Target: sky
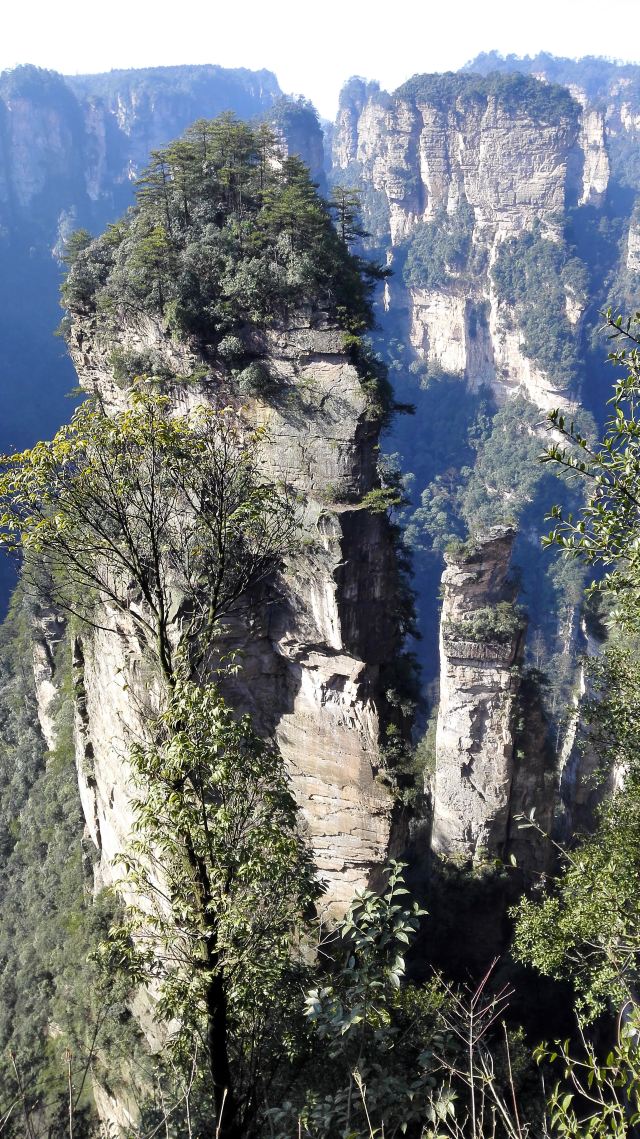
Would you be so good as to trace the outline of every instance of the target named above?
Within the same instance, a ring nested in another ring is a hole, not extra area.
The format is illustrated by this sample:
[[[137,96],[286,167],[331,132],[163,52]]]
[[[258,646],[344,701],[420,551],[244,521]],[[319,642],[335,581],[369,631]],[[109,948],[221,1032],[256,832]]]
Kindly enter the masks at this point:
[[[635,32],[640,0],[540,0],[326,0],[306,4],[285,0],[159,0],[32,0],[4,4],[0,44],[0,70],[26,62],[70,74],[182,63],[214,63],[229,67],[266,68],[275,72],[285,93],[306,95],[326,118],[334,118],[341,86],[352,74],[378,80],[389,91],[417,72],[456,70],[479,52],[495,49],[502,53],[533,54],[540,50],[573,57],[590,54],[631,61],[640,59]]]

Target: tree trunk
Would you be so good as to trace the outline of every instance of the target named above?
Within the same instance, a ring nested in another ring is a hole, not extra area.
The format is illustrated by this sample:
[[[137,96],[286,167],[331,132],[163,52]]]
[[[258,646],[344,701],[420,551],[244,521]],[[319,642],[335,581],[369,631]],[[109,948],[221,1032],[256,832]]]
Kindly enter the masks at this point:
[[[222,978],[214,974],[209,984],[207,995],[207,1038],[210,1070],[212,1079],[217,1120],[215,1134],[222,1139],[242,1139],[237,1118],[238,1107],[233,1090],[228,1051],[227,1010],[227,1001]]]

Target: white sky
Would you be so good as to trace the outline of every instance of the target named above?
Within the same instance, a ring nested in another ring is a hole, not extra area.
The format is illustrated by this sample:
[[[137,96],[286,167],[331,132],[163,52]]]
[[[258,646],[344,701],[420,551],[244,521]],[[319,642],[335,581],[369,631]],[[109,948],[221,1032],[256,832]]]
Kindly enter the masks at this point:
[[[203,63],[273,69],[285,93],[301,93],[311,99],[325,117],[334,118],[340,86],[351,74],[379,79],[383,88],[392,89],[416,72],[455,70],[480,51],[497,50],[502,53],[535,54],[539,49],[573,57],[590,54],[637,61],[640,55],[636,34],[640,0],[537,0],[320,0],[300,5],[289,0],[108,0],[4,0],[0,36],[0,70],[27,62],[70,74],[166,64]]]

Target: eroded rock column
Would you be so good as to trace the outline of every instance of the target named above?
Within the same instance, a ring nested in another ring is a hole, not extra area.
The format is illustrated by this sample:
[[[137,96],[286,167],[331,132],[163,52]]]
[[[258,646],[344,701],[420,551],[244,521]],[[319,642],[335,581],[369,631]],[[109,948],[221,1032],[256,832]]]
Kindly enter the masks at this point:
[[[501,528],[462,553],[448,555],[443,580],[443,600],[440,640],[440,701],[436,739],[436,769],[432,849],[440,856],[462,862],[479,862],[503,855],[509,827],[511,793],[514,771],[516,701],[519,692],[524,623],[513,603],[515,590],[508,577],[514,531]]]

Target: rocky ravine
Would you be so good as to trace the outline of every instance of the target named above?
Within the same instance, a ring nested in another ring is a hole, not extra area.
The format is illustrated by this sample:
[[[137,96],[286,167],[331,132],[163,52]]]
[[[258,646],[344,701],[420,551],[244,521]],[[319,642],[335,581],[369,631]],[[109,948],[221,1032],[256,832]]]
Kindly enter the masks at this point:
[[[270,400],[250,398],[244,407],[248,425],[266,428],[261,450],[266,471],[293,484],[304,503],[302,550],[288,564],[276,600],[258,610],[249,624],[235,623],[230,642],[243,653],[241,674],[224,686],[235,707],[251,711],[261,729],[275,734],[290,770],[321,875],[329,884],[329,901],[336,910],[344,910],[356,888],[365,886],[372,869],[384,861],[389,845],[392,799],[379,779],[380,669],[398,650],[398,635],[391,601],[397,568],[387,518],[357,505],[374,483],[376,432],[358,374],[345,351],[341,331],[303,319],[295,325],[266,334],[261,343],[272,376],[277,377],[277,394]],[[157,703],[155,684],[126,620],[108,611],[104,616],[112,631],[81,635],[75,649],[78,767],[84,809],[102,881],[111,880],[113,855],[125,844],[131,820],[126,751],[149,704]],[[69,343],[82,386],[100,392],[109,407],[121,406],[125,393],[116,385],[95,329],[76,319]],[[169,342],[155,323],[150,321],[125,329],[122,344],[151,347],[182,373],[198,361]],[[176,405],[240,403],[220,368],[213,365],[204,383],[173,388]]]

